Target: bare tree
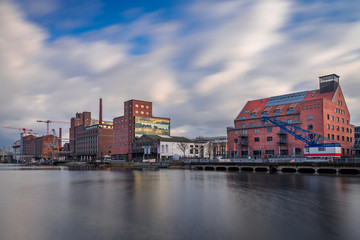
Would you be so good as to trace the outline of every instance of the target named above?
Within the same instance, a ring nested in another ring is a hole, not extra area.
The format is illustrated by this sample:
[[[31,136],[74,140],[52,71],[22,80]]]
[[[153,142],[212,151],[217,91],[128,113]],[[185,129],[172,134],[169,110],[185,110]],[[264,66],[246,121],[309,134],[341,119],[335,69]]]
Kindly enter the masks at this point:
[[[205,149],[207,157],[210,159],[212,158],[213,154],[213,143],[209,141],[209,142],[206,143],[206,149]]]
[[[178,148],[183,152],[183,157],[187,156],[186,155],[186,151],[189,147],[190,146],[186,143],[184,142],[181,142],[177,143]]]

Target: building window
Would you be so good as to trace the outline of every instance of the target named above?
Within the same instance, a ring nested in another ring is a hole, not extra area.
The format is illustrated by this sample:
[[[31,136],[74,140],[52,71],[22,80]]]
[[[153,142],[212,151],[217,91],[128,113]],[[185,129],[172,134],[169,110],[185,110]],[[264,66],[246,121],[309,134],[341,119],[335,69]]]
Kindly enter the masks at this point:
[[[337,136],[337,141],[341,140],[340,139],[340,136],[338,134]]]
[[[308,125],[308,130],[312,130],[313,129],[313,125],[311,124]]]
[[[344,119],[342,118],[341,122],[344,123]]]
[[[327,118],[329,121],[330,117],[329,114],[327,114]]]
[[[254,129],[254,133],[259,133],[259,129]]]
[[[350,142],[352,142],[352,137],[350,137]]]
[[[330,134],[328,134],[328,139],[330,139]]]
[[[327,129],[330,129],[330,124],[327,124]]]
[[[243,116],[239,118],[241,119],[239,120],[242,120],[246,118]]]
[[[342,137],[342,141],[345,141],[345,139],[343,135]]]
[[[259,142],[260,140],[260,138],[259,137],[255,137],[254,140],[254,142]]]
[[[350,133],[352,133],[352,129],[350,129]]]
[[[342,132],[344,132],[344,127],[342,127]]]
[[[265,154],[268,155],[274,155],[274,150],[265,150]]]
[[[347,142],[349,142],[349,137],[347,137]]]
[[[135,111],[136,114],[138,114],[138,111]]]
[[[334,121],[334,116],[331,116],[331,120]]]
[[[309,106],[307,104],[306,109],[309,109]]]
[[[346,124],[349,124],[349,120],[346,120]]]
[[[238,141],[238,139],[236,137],[234,140],[234,143],[237,143]]]
[[[336,122],[339,122],[339,117],[336,117]]]
[[[291,124],[293,122],[292,119],[288,119],[287,122],[289,124]]]
[[[267,128],[267,132],[269,133],[272,132],[272,128]]]
[[[308,115],[307,118],[308,120],[312,120],[313,119],[313,115]]]
[[[262,114],[262,118],[264,116],[266,116],[268,115],[268,111],[264,111]]]
[[[242,133],[242,134],[246,136],[247,134],[247,130],[243,130]]]
[[[274,114],[274,116],[276,116],[280,115],[281,111],[281,109],[277,109]]]
[[[316,106],[318,105],[314,104],[314,108],[318,107]]]
[[[290,107],[287,113],[288,114],[293,114],[295,107],[292,107],[291,109]]]
[[[141,105],[141,108],[144,108],[144,105]]]
[[[244,113],[249,113],[250,111],[251,110],[248,110],[244,111]]]
[[[332,133],[331,137],[333,141],[334,139],[334,135]]]
[[[253,112],[250,116],[250,118],[255,118],[257,113],[258,112]]]
[[[268,138],[267,136],[267,141],[269,142],[273,141],[273,139],[270,135]]]
[[[303,106],[303,110],[305,110],[305,106]]]
[[[336,130],[339,131],[339,126],[338,127],[337,125]]]
[[[310,105],[310,109],[314,108],[312,107],[314,106]]]
[[[349,133],[349,128],[348,129],[347,127],[346,132]]]
[[[146,106],[146,109],[149,109],[149,106]]]

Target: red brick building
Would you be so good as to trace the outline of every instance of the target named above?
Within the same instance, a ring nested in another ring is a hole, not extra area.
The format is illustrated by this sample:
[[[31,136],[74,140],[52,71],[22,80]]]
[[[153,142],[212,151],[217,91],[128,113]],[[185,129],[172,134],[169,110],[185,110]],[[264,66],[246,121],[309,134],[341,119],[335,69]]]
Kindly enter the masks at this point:
[[[351,151],[354,139],[354,126],[350,124],[350,116],[343,93],[339,84],[339,76],[333,74],[319,77],[319,89],[309,91],[305,91],[267,98],[248,101],[234,121],[234,127],[227,128],[229,151],[232,157],[242,157],[255,156],[259,157],[270,156],[288,156],[303,155],[303,148],[306,144],[287,133],[280,130],[280,128],[270,123],[260,120],[263,115],[270,117],[274,116],[283,121],[320,134],[341,144],[342,152],[342,156],[348,156],[352,154]]]
[[[135,99],[124,102],[124,115],[113,119],[114,133],[113,137],[114,141],[114,150],[113,154],[116,158],[121,159],[131,160],[132,158],[133,144],[136,139],[140,137],[144,134],[163,135],[170,135],[170,118],[164,118],[154,117],[152,114],[152,102],[137,100],[133,100]]]
[[[91,119],[91,112],[76,113],[75,117],[72,118],[69,132],[70,138],[69,148],[71,157],[78,160],[91,161],[96,159],[100,159],[106,155],[112,155],[113,151],[113,121],[102,121],[102,99],[100,99],[99,120]]]
[[[57,136],[51,135],[47,135],[39,137],[35,134],[25,134],[23,135],[22,136],[22,151],[23,159],[27,161],[31,160],[52,159],[53,155],[53,150],[59,150],[61,146],[61,142]]]

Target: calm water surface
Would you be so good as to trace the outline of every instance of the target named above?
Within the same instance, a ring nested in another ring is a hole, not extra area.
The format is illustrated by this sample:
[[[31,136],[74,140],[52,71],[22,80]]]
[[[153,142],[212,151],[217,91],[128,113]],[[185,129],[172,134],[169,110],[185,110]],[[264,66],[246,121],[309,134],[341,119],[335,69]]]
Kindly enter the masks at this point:
[[[360,177],[347,177],[283,174],[247,173],[235,173],[177,170],[141,171],[111,170],[83,171],[71,171],[66,168],[29,168],[7,167],[0,165],[0,240],[15,239],[41,240],[58,239],[272,239],[277,240],[330,239],[360,239]]]

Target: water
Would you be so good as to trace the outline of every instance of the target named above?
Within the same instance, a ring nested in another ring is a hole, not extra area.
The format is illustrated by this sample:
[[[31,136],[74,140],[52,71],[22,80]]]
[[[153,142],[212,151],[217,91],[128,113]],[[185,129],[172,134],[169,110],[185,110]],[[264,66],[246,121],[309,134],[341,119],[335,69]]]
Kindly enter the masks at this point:
[[[82,171],[70,171],[65,167],[48,168],[29,168],[5,167],[1,165],[0,170],[0,240],[13,239],[43,240],[54,239],[272,239],[277,240],[330,239],[360,239],[360,177],[321,176],[309,175],[253,173],[234,173],[179,170],[140,171],[120,170]]]

